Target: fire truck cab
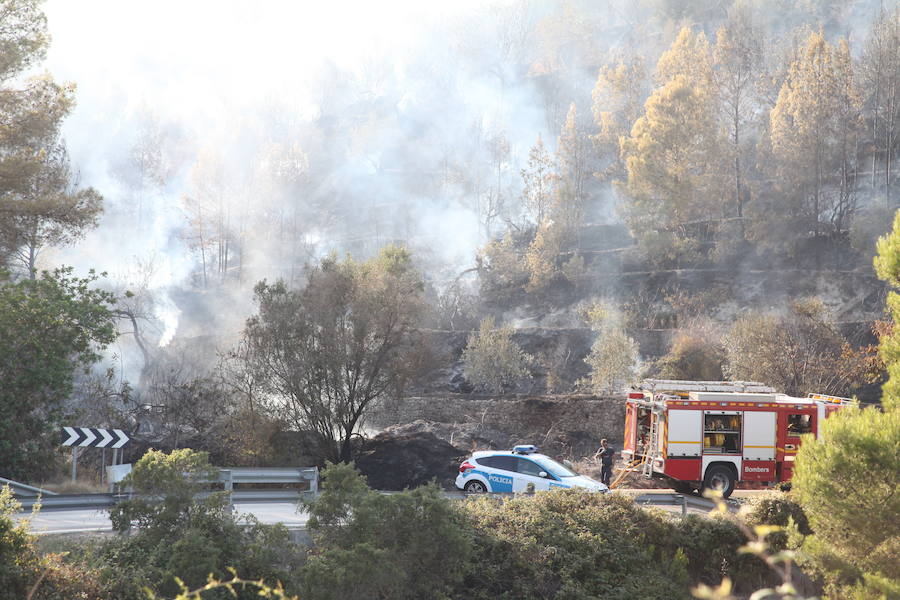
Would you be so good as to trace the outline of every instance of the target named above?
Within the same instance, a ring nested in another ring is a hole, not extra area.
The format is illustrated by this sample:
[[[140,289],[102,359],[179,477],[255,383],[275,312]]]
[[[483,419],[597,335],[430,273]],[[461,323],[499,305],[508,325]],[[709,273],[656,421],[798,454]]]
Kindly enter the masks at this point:
[[[789,397],[757,382],[726,382],[659,380],[646,380],[639,391],[629,392],[626,405],[624,447],[621,455],[628,465],[648,477],[657,477],[670,479],[676,490],[687,493],[697,489],[717,489],[726,497],[730,496],[738,480],[772,484],[790,480],[796,453],[805,435],[817,436],[821,422],[836,410],[852,401],[846,398],[813,394],[806,398]]]

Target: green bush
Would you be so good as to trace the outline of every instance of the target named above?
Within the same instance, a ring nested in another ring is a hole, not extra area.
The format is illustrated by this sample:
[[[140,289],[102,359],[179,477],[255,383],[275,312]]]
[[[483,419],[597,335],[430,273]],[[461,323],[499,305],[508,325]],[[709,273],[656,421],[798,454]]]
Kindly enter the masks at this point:
[[[22,506],[14,498],[9,487],[0,488],[0,597],[13,599],[28,598],[32,600],[99,600],[106,597],[102,590],[98,572],[63,562],[61,554],[42,554],[36,546],[36,538],[28,532],[26,523],[13,519]]]
[[[291,540],[289,532],[282,526],[261,525],[251,517],[234,516],[226,493],[217,493],[198,501],[194,495],[210,478],[212,471],[205,454],[185,449],[166,454],[152,450],[137,462],[129,479],[137,491],[147,494],[159,494],[158,498],[147,496],[122,502],[110,511],[116,529],[125,533],[133,523],[139,526],[127,536],[118,537],[101,546],[95,561],[113,597],[127,599],[144,598],[143,587],[167,596],[179,593],[176,576],[192,589],[206,583],[208,576],[227,577],[229,568],[234,568],[240,577],[265,580],[273,585],[280,580],[289,589],[296,584],[291,571],[302,562],[302,553]],[[248,589],[246,597],[254,597]]]
[[[819,439],[806,441],[798,452],[793,480],[794,488],[814,534],[805,540],[803,550],[809,558],[808,563],[824,581],[831,598],[842,598],[870,594],[874,598],[900,595],[900,539],[896,532],[896,524],[900,522],[900,424],[900,410],[858,409],[851,407],[842,409],[823,423]]]
[[[450,598],[469,567],[472,545],[470,534],[457,505],[446,499],[438,486],[430,485],[392,495],[386,495],[370,490],[352,464],[328,465],[322,474],[323,494],[308,505],[311,514],[307,526],[317,546],[303,569],[303,598],[307,600],[357,598]]]
[[[664,515],[644,510],[627,497],[616,495],[605,496],[573,490],[562,490],[532,496],[501,499],[482,497],[469,499],[463,506],[471,522],[476,542],[475,566],[462,587],[469,598],[549,598],[666,599],[689,598],[689,584],[686,557],[672,543],[672,524]]]
[[[724,575],[733,579],[737,589],[748,590],[771,580],[767,567],[757,558],[738,551],[748,541],[734,518],[690,516],[684,520],[661,511],[647,511],[628,497],[567,490],[502,498],[476,496],[459,503],[446,499],[437,487],[429,486],[388,496],[371,491],[352,465],[331,465],[322,472],[324,494],[310,504],[309,528],[317,544],[303,570],[302,599],[309,600],[356,597],[405,598],[481,598],[534,599],[547,598],[670,599],[689,598],[691,585],[719,582]]]
[[[692,583],[718,584],[723,577],[729,577],[738,589],[749,591],[768,581],[769,573],[764,563],[757,558],[739,551],[748,541],[738,524],[730,517],[714,514],[709,516],[689,515],[674,525],[675,532],[672,543],[683,551],[688,561],[688,575]]]
[[[793,527],[800,536],[806,536],[812,533],[807,516],[794,495],[778,491],[772,491],[762,495],[754,497],[742,510],[743,519],[751,527],[762,525],[774,525],[785,529],[770,534],[765,538],[771,549],[778,551],[786,549],[789,544],[789,532]]]

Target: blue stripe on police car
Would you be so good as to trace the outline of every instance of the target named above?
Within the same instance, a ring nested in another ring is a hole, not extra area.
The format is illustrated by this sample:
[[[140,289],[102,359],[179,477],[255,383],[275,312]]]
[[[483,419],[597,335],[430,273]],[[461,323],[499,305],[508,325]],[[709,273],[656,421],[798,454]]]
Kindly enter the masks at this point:
[[[488,473],[487,478],[492,492],[513,492],[513,477],[508,477],[493,473]]]

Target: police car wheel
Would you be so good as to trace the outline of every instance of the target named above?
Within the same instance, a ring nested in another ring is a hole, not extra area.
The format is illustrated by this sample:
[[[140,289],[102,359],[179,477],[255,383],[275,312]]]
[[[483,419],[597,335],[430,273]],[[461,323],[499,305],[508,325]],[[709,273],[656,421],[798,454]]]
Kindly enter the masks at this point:
[[[487,492],[486,486],[480,481],[474,480],[465,484],[464,489],[466,492],[473,493],[483,493]]]

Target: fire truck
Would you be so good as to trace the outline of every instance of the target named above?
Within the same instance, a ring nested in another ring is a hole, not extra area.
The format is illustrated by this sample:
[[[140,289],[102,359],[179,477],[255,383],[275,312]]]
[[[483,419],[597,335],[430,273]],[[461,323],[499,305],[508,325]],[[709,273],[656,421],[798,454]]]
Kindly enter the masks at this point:
[[[657,380],[644,380],[640,390],[629,392],[626,405],[624,447],[621,453],[629,471],[638,471],[645,476],[668,479],[676,490],[685,493],[706,489],[720,490],[724,498],[730,496],[738,480],[771,484],[791,480],[795,455],[805,435],[817,436],[822,420],[853,400],[813,393],[807,398],[790,397],[758,382],[732,382]]]

